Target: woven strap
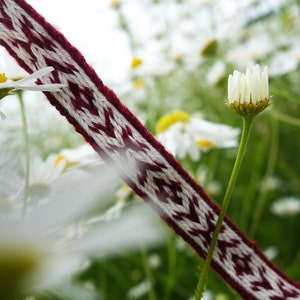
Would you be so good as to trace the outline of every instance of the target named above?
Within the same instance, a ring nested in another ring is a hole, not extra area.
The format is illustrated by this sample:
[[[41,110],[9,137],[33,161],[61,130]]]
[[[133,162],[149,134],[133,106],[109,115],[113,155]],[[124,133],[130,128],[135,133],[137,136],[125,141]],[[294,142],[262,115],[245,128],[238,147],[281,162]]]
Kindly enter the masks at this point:
[[[45,93],[48,99],[99,154],[102,158],[121,172],[122,177],[135,193],[145,200],[173,230],[195,249],[201,257],[205,257],[217,217],[219,208],[194,181],[181,166],[147,130],[137,119],[120,101],[113,91],[106,87],[80,53],[68,42],[64,36],[50,25],[31,7],[23,0],[0,0],[0,42],[26,71],[32,72],[47,66],[53,66],[56,70],[40,82],[45,83],[61,82],[68,85],[61,92]],[[300,299],[300,285],[288,278],[265,257],[259,248],[244,235],[227,217],[221,231],[212,264],[213,268],[245,299],[273,300]]]

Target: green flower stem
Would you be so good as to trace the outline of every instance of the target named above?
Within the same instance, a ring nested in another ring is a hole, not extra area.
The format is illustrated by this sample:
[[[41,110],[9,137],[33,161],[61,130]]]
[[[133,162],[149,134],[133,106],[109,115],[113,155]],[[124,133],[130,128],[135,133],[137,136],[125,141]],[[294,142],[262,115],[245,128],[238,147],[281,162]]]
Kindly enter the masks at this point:
[[[150,288],[148,292],[148,299],[151,300],[157,300],[154,289],[153,288],[153,276],[150,265],[149,265],[147,253],[146,249],[143,246],[141,249],[141,252],[143,260],[144,267],[146,280],[150,283]]]
[[[176,280],[177,260],[177,252],[174,246],[175,239],[173,235],[170,235],[168,238],[167,246],[168,256],[167,254],[168,260],[168,267],[166,279],[166,283],[164,289],[164,296],[160,298],[164,300],[168,300],[172,298],[171,293],[174,289],[175,284],[176,286]]]
[[[282,113],[274,110],[271,110],[271,114],[276,118],[279,119],[279,120],[291,125],[298,126],[300,127],[300,119],[295,117],[292,117],[288,115]]]
[[[243,129],[240,144],[237,155],[229,181],[224,198],[213,235],[203,267],[202,271],[201,271],[195,293],[195,300],[200,300],[204,291],[211,262],[212,260],[218,237],[230,200],[232,193],[240,168],[244,155],[249,137],[251,129],[253,122],[253,118],[247,118],[243,117]]]
[[[21,116],[22,124],[22,132],[24,141],[25,155],[25,173],[24,194],[24,199],[22,211],[22,218],[24,218],[26,214],[27,206],[29,191],[29,185],[30,165],[30,147],[29,140],[28,127],[25,107],[23,99],[23,92],[21,91],[17,91],[16,94],[17,94],[20,105]]]

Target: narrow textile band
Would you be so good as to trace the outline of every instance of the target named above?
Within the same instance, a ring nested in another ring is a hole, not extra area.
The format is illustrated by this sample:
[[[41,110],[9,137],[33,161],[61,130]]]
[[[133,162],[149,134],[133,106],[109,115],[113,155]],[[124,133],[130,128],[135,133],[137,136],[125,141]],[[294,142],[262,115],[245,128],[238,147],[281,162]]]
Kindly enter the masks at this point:
[[[45,93],[50,103],[56,107],[104,160],[120,171],[124,180],[146,203],[150,205],[171,228],[197,251],[201,257],[205,257],[219,212],[219,208],[194,181],[181,166],[147,130],[138,120],[120,101],[113,91],[104,85],[95,72],[86,62],[81,53],[68,42],[65,37],[23,0],[0,0],[0,42],[22,67],[30,73],[47,66],[53,66],[56,70],[40,82],[45,84],[58,82],[65,83],[67,87],[56,93]],[[272,300],[300,299],[300,285],[287,277],[263,255],[262,251],[240,231],[238,227],[226,217],[221,231],[212,264],[213,268],[245,299]]]

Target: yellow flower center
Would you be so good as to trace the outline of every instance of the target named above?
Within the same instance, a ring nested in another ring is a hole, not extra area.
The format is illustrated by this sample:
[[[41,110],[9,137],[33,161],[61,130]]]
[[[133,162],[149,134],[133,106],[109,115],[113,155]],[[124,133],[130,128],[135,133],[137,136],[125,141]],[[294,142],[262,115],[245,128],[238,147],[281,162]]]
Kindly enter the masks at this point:
[[[131,192],[131,190],[127,184],[122,184],[122,185],[118,191],[116,193],[116,197],[117,201],[121,201],[125,200],[130,196]]]
[[[67,161],[67,159],[64,155],[60,154],[58,155],[57,155],[55,159],[55,163],[54,164],[56,165],[60,163],[62,161]]]
[[[182,60],[183,58],[181,53],[177,52],[172,55],[172,59],[176,62],[182,62]]]
[[[0,283],[1,299],[15,299],[21,294],[26,276],[30,275],[30,273],[38,267],[41,261],[41,254],[40,249],[32,245],[24,243],[20,244],[16,243],[11,245],[1,245],[0,254]],[[19,249],[23,249],[20,252]]]
[[[113,7],[118,7],[119,6],[121,1],[119,0],[111,0],[110,2],[110,6]]]
[[[142,59],[138,57],[134,57],[131,62],[131,68],[133,68],[133,69],[138,67],[139,66],[143,63],[143,60]]]
[[[133,80],[133,84],[134,88],[140,88],[144,86],[145,84],[144,80],[142,78],[138,77]]]
[[[55,159],[54,165],[57,166],[59,163],[64,161],[66,163],[65,168],[66,170],[69,166],[70,167],[74,166],[78,164],[78,162],[74,161],[72,161],[68,160],[66,156],[62,154],[58,154]]]
[[[189,114],[186,112],[178,110],[174,110],[172,113],[162,116],[158,121],[156,128],[156,133],[160,133],[166,130],[167,129],[172,125],[178,122],[186,123],[189,122],[190,118],[191,118]]]
[[[210,140],[206,139],[197,139],[197,141],[196,142],[199,147],[206,148],[210,148],[215,146],[215,143]]]
[[[7,81],[8,79],[5,73],[0,73],[0,83],[3,83]]]

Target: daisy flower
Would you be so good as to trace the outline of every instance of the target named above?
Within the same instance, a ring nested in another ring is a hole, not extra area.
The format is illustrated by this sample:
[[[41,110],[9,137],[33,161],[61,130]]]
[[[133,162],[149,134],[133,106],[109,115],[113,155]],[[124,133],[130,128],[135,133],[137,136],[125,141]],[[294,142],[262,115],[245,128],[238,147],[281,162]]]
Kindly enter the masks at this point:
[[[30,165],[30,185],[41,184],[39,183],[49,184],[59,177],[67,166],[67,160],[64,156],[60,155],[51,155],[44,161],[39,157],[34,157]]]
[[[222,148],[235,147],[238,145],[237,138],[240,131],[227,125],[219,124],[207,121],[195,116],[190,116],[187,112],[176,110],[171,113],[162,117],[158,122],[156,127],[157,137],[173,155],[181,159],[189,155],[192,160],[197,161],[200,159],[201,153],[214,148]]]
[[[22,294],[32,293],[57,286],[81,268],[89,255],[96,255],[109,256],[116,255],[123,251],[138,249],[142,245],[152,245],[162,242],[162,233],[158,225],[144,205],[128,209],[117,218],[91,224],[88,217],[95,206],[95,200],[97,200],[97,211],[105,210],[109,196],[118,176],[106,167],[100,171],[94,172],[86,179],[74,181],[72,186],[68,186],[54,195],[48,195],[47,201],[44,201],[27,212],[26,219],[22,219],[17,210],[7,215],[4,211],[0,216],[0,241],[1,245],[0,254],[0,295],[6,299],[14,299]],[[70,228],[74,229],[70,235]]]
[[[27,191],[28,204],[26,200],[25,210],[30,209],[34,206],[38,205],[39,202],[44,201],[51,195],[52,196],[69,187],[76,181],[86,180],[90,176],[91,172],[102,169],[104,166],[104,162],[99,158],[97,161],[97,156],[94,150],[89,146],[83,145],[75,149],[67,149],[63,150],[58,154],[48,156],[46,160],[42,160],[42,158],[38,156],[33,157],[30,163],[29,172],[28,193]],[[22,189],[20,193],[27,193]],[[22,196],[21,205],[24,205]]]
[[[99,156],[89,144],[84,144],[72,149],[64,149],[60,151],[60,155],[59,156],[63,159],[67,161],[67,166],[74,165],[87,165],[92,164],[103,163],[103,162]]]

